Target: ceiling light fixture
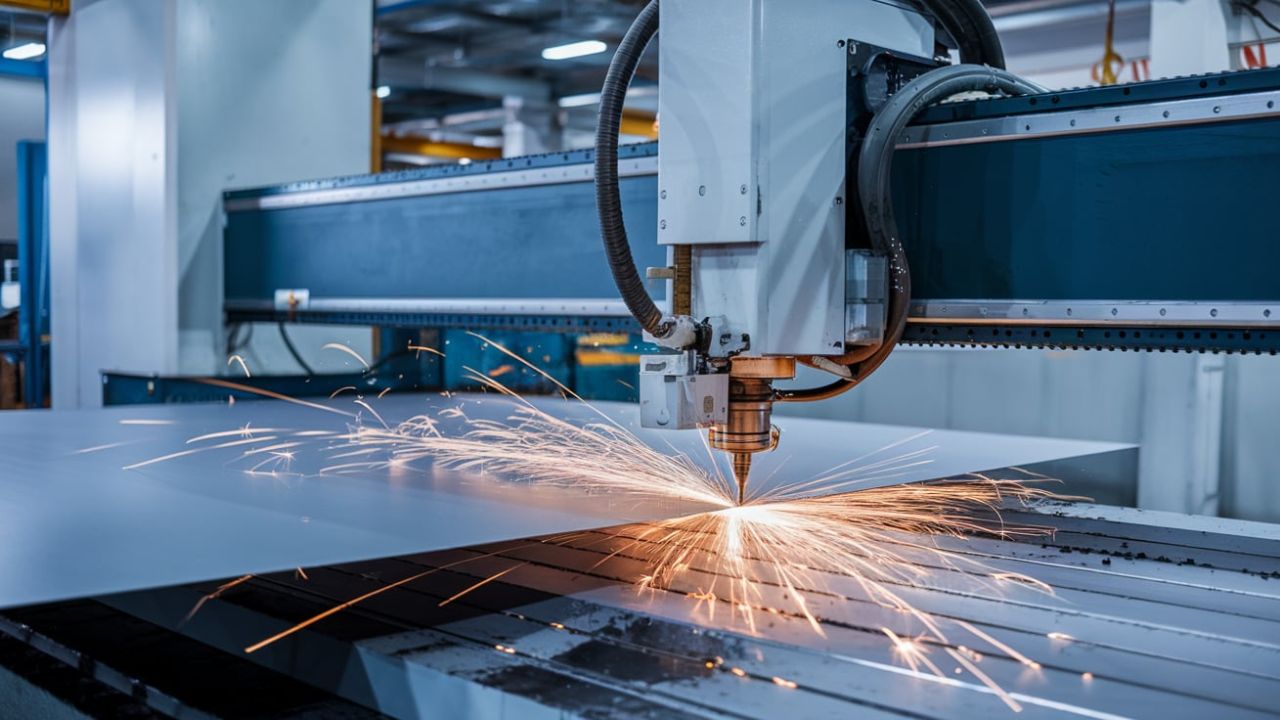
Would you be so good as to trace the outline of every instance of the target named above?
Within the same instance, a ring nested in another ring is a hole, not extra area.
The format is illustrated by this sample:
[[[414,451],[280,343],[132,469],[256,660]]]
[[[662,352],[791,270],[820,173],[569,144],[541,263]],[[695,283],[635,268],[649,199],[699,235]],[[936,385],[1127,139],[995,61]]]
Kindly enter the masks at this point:
[[[556,61],[571,59],[603,53],[609,48],[605,43],[597,40],[590,40],[546,48],[542,52],[542,56],[545,60]]]
[[[40,57],[45,54],[46,50],[45,44],[37,42],[30,42],[17,46],[5,50],[2,54],[4,58],[14,60],[28,60]]]

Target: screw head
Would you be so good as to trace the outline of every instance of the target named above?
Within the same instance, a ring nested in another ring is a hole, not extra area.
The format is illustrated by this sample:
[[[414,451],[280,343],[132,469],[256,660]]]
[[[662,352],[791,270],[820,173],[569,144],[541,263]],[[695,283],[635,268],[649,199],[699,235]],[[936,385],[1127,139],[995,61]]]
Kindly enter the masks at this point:
[[[666,230],[667,226],[667,222],[664,218],[664,220],[660,220],[660,229]]]
[[[747,223],[747,218],[746,216],[742,216],[739,221],[740,225],[745,227]]]
[[[699,197],[700,196],[705,196],[706,194],[707,189],[705,185],[701,185],[698,190]]]
[[[667,191],[663,189],[660,193],[660,198],[662,199],[666,199],[667,197]]]
[[[742,184],[740,187],[740,194],[744,194],[743,195],[747,194],[748,190],[748,186],[746,184]]]

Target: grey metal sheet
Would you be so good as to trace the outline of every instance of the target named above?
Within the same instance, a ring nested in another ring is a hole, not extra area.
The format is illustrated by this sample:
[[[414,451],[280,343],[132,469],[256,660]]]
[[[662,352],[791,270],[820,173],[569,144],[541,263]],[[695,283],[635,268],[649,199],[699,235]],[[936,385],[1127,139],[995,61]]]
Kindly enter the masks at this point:
[[[224,577],[308,567],[683,515],[699,508],[672,502],[653,502],[518,485],[492,476],[470,476],[423,467],[376,470],[353,475],[318,474],[331,460],[322,437],[300,450],[287,475],[249,475],[243,452],[297,437],[298,432],[345,431],[350,417],[276,401],[225,405],[140,407],[71,412],[29,412],[0,415],[0,518],[0,578],[0,607],[99,595]],[[782,449],[758,463],[759,486],[807,478],[849,459],[913,438],[889,454],[934,446],[929,463],[870,481],[868,485],[927,479],[1116,450],[1122,445],[941,431],[920,437],[916,429],[779,417],[784,434]],[[455,405],[460,401],[431,395],[368,400],[390,423]],[[125,466],[191,448],[188,438],[247,427],[261,429],[252,438],[228,438],[243,444],[130,469]],[[506,417],[512,409],[509,401],[479,396],[466,399],[471,417]],[[705,458],[699,433],[643,435],[651,443],[664,443]],[[556,399],[537,403],[560,416],[585,417],[583,407]],[[626,425],[636,425],[635,407],[603,403],[600,408]],[[348,397],[326,403],[341,410],[359,410]]]

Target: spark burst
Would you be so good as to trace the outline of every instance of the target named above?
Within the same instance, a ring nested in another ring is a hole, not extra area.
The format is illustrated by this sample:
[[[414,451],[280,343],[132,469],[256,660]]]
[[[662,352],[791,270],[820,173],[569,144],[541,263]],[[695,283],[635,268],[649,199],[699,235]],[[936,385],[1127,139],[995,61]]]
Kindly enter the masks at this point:
[[[817,634],[826,635],[820,615],[810,608],[808,597],[834,594],[827,587],[828,577],[851,578],[867,601],[901,614],[916,625],[915,635],[905,638],[882,626],[897,660],[916,672],[949,677],[932,654],[953,659],[956,672],[968,672],[1015,710],[1021,705],[978,667],[983,656],[958,643],[956,637],[977,638],[1035,672],[1040,665],[976,627],[962,621],[940,619],[912,605],[903,589],[927,585],[945,570],[950,588],[996,594],[1013,584],[1052,594],[1052,588],[1027,575],[993,570],[972,556],[940,546],[937,539],[981,536],[1007,539],[1048,534],[1045,528],[1007,526],[999,519],[1002,507],[1028,505],[1058,496],[1021,482],[977,476],[967,480],[866,487],[867,482],[900,476],[905,469],[928,462],[928,448],[877,460],[889,447],[840,465],[822,476],[736,501],[736,488],[711,456],[710,470],[683,454],[664,454],[597,410],[594,421],[574,422],[549,414],[478,371],[472,380],[513,399],[513,410],[507,421],[467,420],[464,405],[445,409],[437,417],[419,416],[393,427],[357,427],[346,437],[346,454],[380,447],[385,456],[332,467],[346,472],[429,459],[442,466],[586,492],[698,503],[708,510],[668,521],[613,529],[609,537],[622,543],[599,563],[620,555],[643,560],[646,570],[633,580],[640,591],[681,591],[694,601],[693,611],[711,620],[725,610],[750,633],[759,634],[758,618],[764,613],[802,617]],[[462,419],[468,429],[457,434],[441,430],[441,419]]]
[[[829,578],[850,578],[866,600],[903,616],[912,633],[880,626],[896,660],[918,674],[948,678],[941,658],[953,659],[952,673],[969,673],[1016,711],[1021,705],[978,667],[983,657],[956,641],[957,637],[976,638],[1035,672],[1041,665],[966,622],[936,617],[910,603],[906,589],[928,585],[945,575],[949,590],[959,583],[993,595],[1012,585],[1052,593],[1050,587],[1026,575],[994,571],[970,554],[948,549],[936,540],[977,536],[1004,538],[1049,534],[1045,528],[1005,526],[1000,517],[1002,507],[1030,505],[1057,496],[1021,482],[976,476],[969,480],[867,487],[868,482],[888,480],[926,462],[932,447],[883,458],[894,445],[845,463],[816,478],[754,495],[738,505],[735,488],[708,447],[709,464],[655,449],[532,364],[502,346],[478,337],[558,386],[562,394],[595,413],[592,420],[574,422],[547,413],[486,374],[471,369],[471,380],[512,400],[514,410],[506,421],[468,419],[465,402],[390,426],[365,399],[353,400],[361,409],[346,433],[325,433],[331,458],[344,460],[325,468],[324,473],[348,473],[402,467],[428,458],[440,466],[590,493],[697,504],[705,511],[671,520],[605,531],[615,546],[598,565],[620,555],[641,560],[645,570],[632,580],[641,592],[670,591],[689,596],[693,612],[712,621],[720,611],[755,635],[761,613],[801,618],[818,634],[825,635],[821,614],[809,607],[810,598],[836,594],[827,589]],[[246,649],[253,652],[365,599],[420,578],[416,575],[354,599]],[[252,432],[248,428],[199,438],[223,441],[204,450],[277,439],[264,430],[248,440],[224,440]],[[245,451],[246,458],[266,452],[272,461],[292,460],[296,442]],[[514,571],[514,567],[488,577],[448,600],[453,601]],[[280,398],[330,412],[352,414],[292,398]],[[774,677],[774,682],[793,689],[796,683]],[[201,451],[194,449],[137,465]]]

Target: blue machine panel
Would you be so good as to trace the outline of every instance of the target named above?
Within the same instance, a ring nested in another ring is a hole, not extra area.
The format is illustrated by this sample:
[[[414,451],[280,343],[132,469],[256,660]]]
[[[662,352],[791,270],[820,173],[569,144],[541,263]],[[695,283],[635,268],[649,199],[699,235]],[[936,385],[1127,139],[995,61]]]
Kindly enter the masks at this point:
[[[1280,120],[1271,119],[940,147],[899,152],[895,167],[895,192],[899,223],[910,260],[915,298],[925,299],[983,298],[987,299],[1249,301],[1280,301],[1280,243],[1275,242],[1274,202],[1280,189]]]
[[[1272,201],[1280,189],[1280,111],[1269,110],[1237,121],[1209,116],[1196,124],[1118,126],[1098,132],[997,139],[904,150],[897,155],[894,176],[898,220],[912,266],[914,301],[1038,301],[1276,303],[1280,319],[1280,247],[1273,239]],[[226,295],[230,320],[279,319],[270,301],[276,289],[306,288],[312,297],[397,299],[556,298],[617,298],[599,238],[593,188],[590,181],[444,194],[229,212],[226,230]],[[911,341],[1010,344],[1273,351],[1280,346],[1280,332],[1269,319],[1241,324],[1254,332],[1216,335],[1224,323],[1201,329],[1185,322],[1159,337],[1118,323],[1096,333],[1097,319],[1069,329],[1051,322],[1039,327],[1014,319],[998,332],[1001,316],[969,320],[912,316]],[[920,124],[1006,118],[1054,110],[1080,111],[1220,96],[1224,98],[1280,90],[1280,70],[1273,69],[1005,99],[947,104],[927,111]],[[532,168],[587,167],[594,159],[590,150],[562,154],[303,183],[226,194],[229,204],[318,191],[382,187],[419,180],[466,177]],[[297,320],[409,326],[500,328],[504,330],[636,330],[630,318],[487,318],[476,315],[312,311]],[[637,267],[665,265],[665,251],[656,244],[657,177],[647,174],[622,180],[623,199]],[[653,157],[658,148],[653,144],[621,148],[623,161]]]
[[[313,296],[352,298],[614,298],[616,294],[598,234],[592,184],[573,183],[229,214],[226,236],[227,300],[268,299],[276,288],[307,288]],[[621,186],[628,228],[635,233],[637,264],[665,266],[667,254],[653,242],[657,217],[655,176],[624,179]]]

